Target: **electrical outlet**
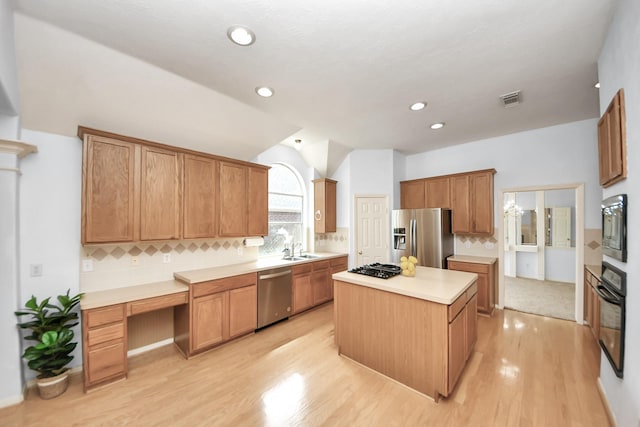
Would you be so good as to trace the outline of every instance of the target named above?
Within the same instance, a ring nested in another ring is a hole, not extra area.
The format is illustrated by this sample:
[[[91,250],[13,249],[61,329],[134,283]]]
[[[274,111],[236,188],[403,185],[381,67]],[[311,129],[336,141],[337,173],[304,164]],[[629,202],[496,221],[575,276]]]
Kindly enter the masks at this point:
[[[31,264],[30,267],[30,276],[33,277],[39,277],[43,275],[43,265],[41,264]]]
[[[139,257],[137,256],[132,256],[131,259],[131,264],[132,266],[136,266],[139,265]]]
[[[164,253],[163,256],[163,263],[170,263],[171,261],[171,254],[169,253]]]
[[[242,247],[238,247],[237,250],[237,254],[238,256],[242,256],[243,254],[243,249]]]
[[[91,259],[83,259],[82,264],[82,271],[85,272],[89,272],[93,271],[93,260]]]

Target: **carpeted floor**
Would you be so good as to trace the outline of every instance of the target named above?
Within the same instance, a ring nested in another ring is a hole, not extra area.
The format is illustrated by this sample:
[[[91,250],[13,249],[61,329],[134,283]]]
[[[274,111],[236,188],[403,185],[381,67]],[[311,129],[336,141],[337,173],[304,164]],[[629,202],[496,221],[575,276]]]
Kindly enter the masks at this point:
[[[575,321],[575,284],[570,283],[547,281],[541,281],[533,279],[517,278],[509,277],[505,276],[505,308],[510,308],[518,311],[562,319]]]

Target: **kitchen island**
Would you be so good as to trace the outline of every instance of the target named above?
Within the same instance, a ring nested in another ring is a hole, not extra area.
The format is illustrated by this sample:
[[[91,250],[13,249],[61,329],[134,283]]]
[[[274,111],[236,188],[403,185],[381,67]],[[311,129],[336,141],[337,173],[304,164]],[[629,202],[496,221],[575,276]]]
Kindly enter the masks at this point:
[[[333,274],[334,292],[335,339],[340,354],[412,388],[438,401],[441,396],[448,396],[453,390],[471,353],[477,337],[477,274],[424,267],[416,267],[416,277],[397,276],[386,280],[345,272]]]

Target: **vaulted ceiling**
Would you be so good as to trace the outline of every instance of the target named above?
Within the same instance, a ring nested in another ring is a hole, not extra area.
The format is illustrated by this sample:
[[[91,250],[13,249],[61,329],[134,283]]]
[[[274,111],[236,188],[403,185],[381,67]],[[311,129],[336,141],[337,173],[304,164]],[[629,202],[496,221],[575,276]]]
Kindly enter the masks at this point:
[[[453,1],[323,0],[228,0],[179,2],[170,0],[16,0],[16,41],[24,127],[73,135],[78,124],[247,159],[276,144],[301,139],[303,147],[315,144],[343,153],[352,148],[386,148],[415,153],[475,140],[598,116],[597,60],[616,0],[457,0]],[[256,43],[242,48],[227,39],[227,28],[239,24],[249,27],[256,33]],[[498,96],[517,90],[522,92],[522,104],[504,109]],[[259,98],[253,89],[266,84],[276,92],[272,98]],[[417,101],[427,101],[426,109],[411,112],[409,105]],[[329,154],[320,159],[330,171],[337,157]],[[428,125],[444,121],[445,127],[434,132]]]

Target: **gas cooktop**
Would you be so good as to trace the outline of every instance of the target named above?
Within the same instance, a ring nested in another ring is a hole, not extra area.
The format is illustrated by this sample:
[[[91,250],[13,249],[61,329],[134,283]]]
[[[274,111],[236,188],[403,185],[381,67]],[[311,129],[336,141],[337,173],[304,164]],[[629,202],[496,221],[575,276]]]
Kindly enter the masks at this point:
[[[383,279],[388,279],[397,275],[401,274],[401,267],[391,264],[373,263],[359,267],[349,270],[349,272],[354,273],[360,274]]]

